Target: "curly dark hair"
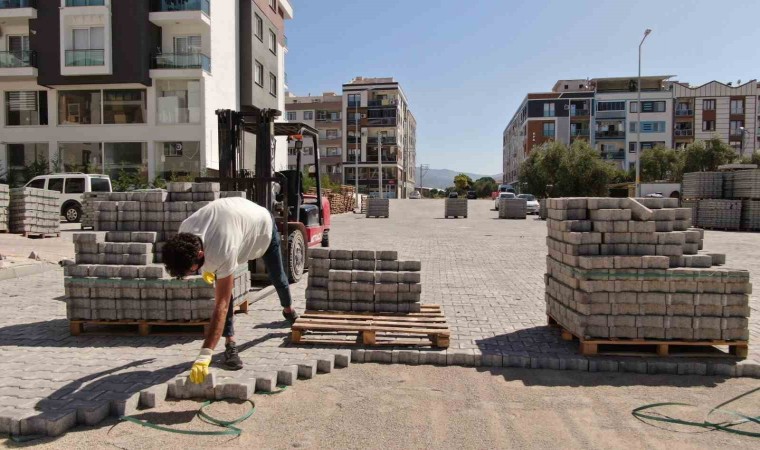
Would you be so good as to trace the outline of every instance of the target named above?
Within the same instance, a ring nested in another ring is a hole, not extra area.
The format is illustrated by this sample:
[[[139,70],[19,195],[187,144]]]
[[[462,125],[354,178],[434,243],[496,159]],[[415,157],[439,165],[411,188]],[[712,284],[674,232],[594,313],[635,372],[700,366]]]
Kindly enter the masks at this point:
[[[186,275],[194,264],[202,262],[198,259],[198,254],[203,248],[201,239],[196,235],[188,233],[179,233],[165,243],[162,252],[162,260],[168,272],[174,277],[182,277]]]

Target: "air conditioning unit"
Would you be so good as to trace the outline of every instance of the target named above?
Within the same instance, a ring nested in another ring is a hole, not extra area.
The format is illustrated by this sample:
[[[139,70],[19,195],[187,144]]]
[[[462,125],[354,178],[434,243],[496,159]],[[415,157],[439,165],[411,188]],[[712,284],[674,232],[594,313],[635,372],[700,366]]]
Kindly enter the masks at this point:
[[[569,104],[565,104],[564,106],[564,110],[570,110],[570,106]]]
[[[361,118],[367,118],[367,115],[363,113],[361,114]]]

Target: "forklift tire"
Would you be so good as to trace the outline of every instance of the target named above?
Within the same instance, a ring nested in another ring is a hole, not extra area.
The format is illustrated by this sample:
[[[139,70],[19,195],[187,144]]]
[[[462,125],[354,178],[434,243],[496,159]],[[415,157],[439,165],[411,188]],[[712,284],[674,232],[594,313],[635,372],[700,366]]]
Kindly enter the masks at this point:
[[[325,230],[323,234],[323,237],[321,242],[321,246],[324,247],[329,247],[329,237],[328,230]]]
[[[288,237],[288,252],[286,264],[286,268],[288,279],[290,283],[297,283],[301,278],[304,272],[306,256],[306,247],[303,235],[299,230],[292,230]]]

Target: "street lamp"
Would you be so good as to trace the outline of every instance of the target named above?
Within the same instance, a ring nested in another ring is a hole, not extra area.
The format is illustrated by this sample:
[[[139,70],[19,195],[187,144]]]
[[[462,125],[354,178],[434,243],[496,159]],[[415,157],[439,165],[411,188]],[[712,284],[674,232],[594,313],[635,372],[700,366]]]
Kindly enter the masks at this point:
[[[739,127],[740,133],[741,133],[740,148],[740,155],[738,156],[742,157],[744,156],[743,152],[744,146],[744,144],[746,136],[749,132],[745,127]]]
[[[636,193],[637,197],[641,197],[640,178],[640,155],[641,143],[640,139],[641,121],[640,122],[641,114],[641,54],[643,43],[652,31],[651,29],[646,29],[643,37],[638,48],[638,76],[637,89],[638,93],[637,110],[637,124],[636,128],[637,132],[636,155]]]
[[[358,145],[354,152],[355,182],[355,210],[358,209],[358,212],[362,212],[359,206],[359,197],[360,199],[359,190],[359,157],[361,154],[361,136],[359,130],[360,115],[359,110],[359,106],[362,101],[357,102],[354,100],[355,110],[354,118],[356,127],[355,128],[356,132],[354,137],[355,141],[358,139]],[[354,99],[357,98],[354,95]],[[357,153],[357,149],[358,151],[358,156]]]

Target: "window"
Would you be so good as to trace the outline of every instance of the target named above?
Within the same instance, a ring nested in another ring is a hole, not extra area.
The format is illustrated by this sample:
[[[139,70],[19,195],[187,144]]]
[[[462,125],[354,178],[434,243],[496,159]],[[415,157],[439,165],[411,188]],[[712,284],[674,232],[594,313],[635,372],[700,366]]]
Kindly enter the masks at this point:
[[[173,41],[174,43],[174,53],[180,55],[185,55],[196,54],[201,53],[202,49],[202,39],[200,35],[192,35],[188,36],[175,36]]]
[[[103,94],[103,123],[108,124],[139,124],[146,123],[146,90],[105,90]]]
[[[77,177],[75,178],[67,178],[65,185],[65,194],[80,194],[85,192],[85,177]]]
[[[565,84],[564,87],[565,90],[569,89],[569,85],[567,84]]]
[[[156,143],[155,162],[156,175],[168,180],[174,175],[184,176],[200,174],[200,142],[194,141],[184,141],[182,142],[164,142]]]
[[[313,120],[314,118],[314,112],[312,111],[304,111],[303,116],[304,120]]]
[[[306,155],[313,155],[313,147],[303,147],[303,154]]]
[[[730,132],[729,134],[734,136],[739,135],[743,132],[741,130],[744,126],[744,121],[738,120],[733,120],[731,121],[730,122]]]
[[[11,91],[6,93],[6,126],[19,126],[48,125],[47,95],[46,91]]]
[[[295,148],[289,148],[288,151],[288,155],[291,156],[296,156],[297,154],[297,149]]]
[[[80,91],[59,91],[58,98],[58,124],[101,124],[101,102],[102,94],[100,90],[84,90]]]
[[[257,61],[255,61],[255,65],[254,78],[255,83],[260,86],[263,87],[263,73],[264,75],[263,65]]]
[[[262,43],[263,41],[263,21],[261,17],[257,14],[255,14],[255,35]]]
[[[115,143],[105,143],[104,148],[104,172],[113,179],[118,178],[123,171],[129,174],[134,174],[140,176],[147,181],[147,174],[148,170],[147,163],[147,144],[139,142],[119,142]]]
[[[543,116],[546,117],[554,117],[555,115],[555,104],[553,103],[544,103],[543,106]]]
[[[336,147],[328,147],[326,150],[326,156],[340,156],[341,154],[341,149]]]
[[[337,139],[340,137],[338,131],[339,130],[333,129],[328,129],[330,130],[326,130],[326,139]]]
[[[716,101],[713,99],[705,99],[707,100],[703,100],[703,110],[711,110],[711,111],[716,109]]]
[[[744,115],[744,101],[745,100],[741,99],[739,100],[731,100],[730,103],[730,114]]]
[[[31,182],[28,186],[28,187],[40,189],[44,189],[45,183],[45,179],[39,179]]]
[[[597,111],[603,112],[604,111],[625,111],[625,101],[606,101],[604,102],[597,102]]]
[[[269,4],[270,8],[271,8],[275,11],[277,11],[277,0],[269,0]]]
[[[645,122],[641,121],[641,133],[660,133],[665,131],[665,121],[649,122]],[[637,124],[636,122],[630,122],[630,132],[636,132]]]
[[[666,101],[642,101],[641,103],[642,107],[641,112],[644,113],[661,112],[665,112],[666,108]],[[637,102],[630,102],[630,112],[638,112],[637,106]]]
[[[636,147],[637,143],[635,142],[630,142],[629,145],[629,153],[635,154],[636,152]]]
[[[713,120],[704,120],[703,123],[703,128],[702,126],[703,131],[715,131],[715,121]]]
[[[270,29],[269,32],[269,49],[272,53],[277,54],[277,37],[275,33]]]
[[[90,180],[91,188],[91,192],[111,192],[111,187],[109,181],[105,178],[95,177],[91,177]]]
[[[277,77],[273,74],[270,71],[269,78],[269,90],[270,94],[276,97],[277,95]]]
[[[360,94],[348,94],[348,107],[359,107],[360,105]]]
[[[555,124],[553,123],[544,123],[543,126],[543,136],[546,137],[552,137],[552,139],[555,135]]]
[[[287,112],[287,120],[289,121],[293,121],[297,120],[297,113],[295,112]]]
[[[157,104],[157,117],[158,123],[164,124],[191,123],[200,123],[201,119],[201,89],[199,80],[156,80]]]
[[[102,148],[100,143],[95,143],[90,142],[86,143],[59,143],[58,159],[65,172],[102,172]]]
[[[50,178],[48,181],[47,190],[56,191],[60,193],[63,193],[64,182],[64,178],[60,177],[62,178]]]

